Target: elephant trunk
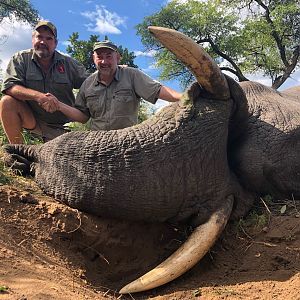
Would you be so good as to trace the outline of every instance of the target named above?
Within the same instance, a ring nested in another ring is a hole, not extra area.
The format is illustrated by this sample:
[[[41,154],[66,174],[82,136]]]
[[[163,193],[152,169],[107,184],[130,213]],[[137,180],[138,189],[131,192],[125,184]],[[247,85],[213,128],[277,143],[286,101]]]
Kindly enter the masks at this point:
[[[229,99],[230,93],[228,85],[225,77],[218,66],[199,44],[196,43],[190,38],[179,32],[174,30],[161,27],[149,26],[148,28],[151,34],[158,40],[180,60],[186,65],[195,76],[198,82],[205,91],[209,92],[214,99],[225,100]]]
[[[144,291],[158,287],[171,281],[183,274],[197,264],[200,260],[209,250],[221,234],[231,214],[233,203],[233,196],[230,196],[223,202],[223,206],[213,213],[208,222],[197,227],[184,244],[174,253],[167,259],[155,268],[139,278],[122,288],[119,293],[124,294]]]
[[[33,163],[36,162],[37,158],[37,153],[38,153],[37,149],[40,148],[40,145],[33,145],[13,144],[3,145],[3,149],[4,151],[3,156],[4,164],[9,167],[22,173],[23,175],[28,174],[32,174],[33,172]]]

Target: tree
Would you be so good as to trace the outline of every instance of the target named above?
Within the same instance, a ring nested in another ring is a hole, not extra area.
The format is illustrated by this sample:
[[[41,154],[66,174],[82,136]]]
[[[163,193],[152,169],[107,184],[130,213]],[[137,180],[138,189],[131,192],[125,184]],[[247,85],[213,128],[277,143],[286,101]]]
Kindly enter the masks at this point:
[[[99,35],[91,35],[88,41],[83,40],[79,40],[79,35],[77,31],[70,36],[69,40],[70,44],[66,50],[71,56],[83,64],[90,73],[94,72],[96,69],[92,59],[93,45],[95,42],[99,41]],[[128,52],[130,51],[126,48],[123,49],[123,47],[119,45],[118,50],[122,57],[120,64],[124,64],[133,67],[137,68],[137,65],[134,64],[134,60],[135,56],[133,52]],[[104,40],[110,40],[106,35]]]
[[[141,103],[138,114],[138,123],[141,123],[147,119],[155,113],[155,109],[154,109],[153,105],[148,102],[144,100],[142,100]]]
[[[189,71],[171,54],[158,43],[150,34],[146,28],[150,25],[168,27],[182,32],[192,38],[196,43],[201,44],[212,57],[221,64],[221,69],[229,71],[237,77],[240,82],[248,80],[245,74],[260,73],[271,78],[273,88],[279,88],[299,65],[300,43],[300,4],[298,0],[217,0],[210,0],[203,2],[192,0],[184,2],[173,0],[154,15],[146,17],[142,23],[137,25],[137,31],[147,49],[153,49],[157,50],[155,57],[158,67],[162,68],[161,79],[165,80],[174,79],[179,79],[184,87],[194,80]]]
[[[0,0],[0,23],[1,23],[4,17],[12,18],[14,16],[18,21],[22,21],[27,22],[33,25],[37,22],[38,18],[38,12],[32,5],[29,0]]]
[[[82,63],[89,72],[91,73],[95,71],[95,67],[93,62],[92,55],[93,44],[97,41],[98,41],[98,36],[96,35],[91,35],[89,39],[90,40],[84,41],[86,40],[79,40],[79,32],[74,32],[76,33],[72,33],[72,34],[69,38],[70,45],[67,46],[66,51],[74,58],[78,61]]]

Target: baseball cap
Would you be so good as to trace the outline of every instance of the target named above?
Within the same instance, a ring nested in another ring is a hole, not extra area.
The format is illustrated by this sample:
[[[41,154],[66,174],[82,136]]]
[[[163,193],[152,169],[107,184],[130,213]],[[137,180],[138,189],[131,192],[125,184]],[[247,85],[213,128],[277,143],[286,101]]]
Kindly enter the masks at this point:
[[[42,20],[40,21],[39,21],[36,25],[34,29],[36,30],[37,29],[42,26],[45,26],[49,28],[52,32],[55,38],[57,38],[57,30],[54,24],[48,21]]]
[[[93,51],[103,48],[106,48],[111,49],[117,52],[118,51],[118,47],[115,44],[108,40],[104,40],[106,41],[96,42],[95,42],[93,47]]]

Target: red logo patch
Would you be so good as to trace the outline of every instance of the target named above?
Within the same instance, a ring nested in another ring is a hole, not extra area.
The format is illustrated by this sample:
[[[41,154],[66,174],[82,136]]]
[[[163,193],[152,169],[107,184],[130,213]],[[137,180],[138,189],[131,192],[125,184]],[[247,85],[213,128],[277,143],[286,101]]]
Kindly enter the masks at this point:
[[[62,74],[65,73],[65,69],[63,64],[59,64],[58,66],[57,64],[57,71]]]

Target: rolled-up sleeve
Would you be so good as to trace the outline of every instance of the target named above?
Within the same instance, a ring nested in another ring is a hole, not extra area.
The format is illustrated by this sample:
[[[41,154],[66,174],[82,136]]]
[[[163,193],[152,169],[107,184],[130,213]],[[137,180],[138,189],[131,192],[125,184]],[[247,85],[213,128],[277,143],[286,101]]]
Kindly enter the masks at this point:
[[[24,63],[21,56],[22,55],[16,54],[10,60],[7,67],[4,77],[1,89],[1,92],[5,94],[5,90],[15,85],[20,85],[25,86],[25,74]]]
[[[74,107],[78,109],[87,116],[90,117],[90,112],[87,106],[87,103],[85,93],[86,88],[87,84],[87,81],[84,81],[76,97],[76,98],[75,102]]]
[[[134,85],[134,89],[137,95],[147,101],[151,103],[155,104],[158,98],[159,93],[162,85],[158,81],[154,80],[150,77],[141,71],[137,69],[136,69],[134,73],[134,79],[133,81]]]

